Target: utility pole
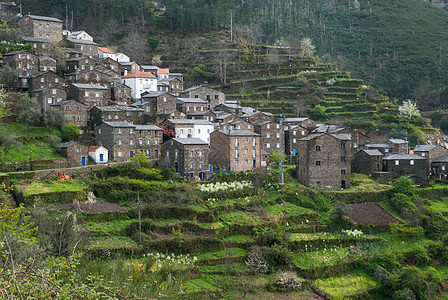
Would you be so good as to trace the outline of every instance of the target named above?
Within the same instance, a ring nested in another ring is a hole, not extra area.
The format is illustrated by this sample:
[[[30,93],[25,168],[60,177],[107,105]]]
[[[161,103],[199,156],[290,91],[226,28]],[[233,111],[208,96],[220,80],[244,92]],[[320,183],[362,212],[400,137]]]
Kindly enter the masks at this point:
[[[230,24],[231,28],[230,32],[231,30],[230,34],[231,42],[233,42],[233,13],[231,13],[230,18]]]
[[[284,184],[283,162],[283,122],[283,116],[281,116],[280,121],[280,141],[279,165],[279,182],[280,184]]]
[[[138,214],[139,230],[139,245],[141,245],[141,205],[139,193],[139,189],[137,192],[137,196],[138,202],[137,201],[138,207]]]

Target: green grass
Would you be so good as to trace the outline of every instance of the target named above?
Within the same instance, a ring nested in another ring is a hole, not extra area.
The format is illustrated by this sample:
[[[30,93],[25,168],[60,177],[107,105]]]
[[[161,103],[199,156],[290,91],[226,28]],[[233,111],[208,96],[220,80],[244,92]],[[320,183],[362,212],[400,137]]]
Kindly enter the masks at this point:
[[[5,156],[5,163],[11,163],[29,161],[31,157],[33,160],[46,159],[65,158],[60,154],[55,152],[53,148],[48,144],[43,141],[37,140],[27,144],[23,144],[22,147],[17,147],[13,146],[8,152]],[[32,152],[30,156],[30,148]]]
[[[297,241],[306,241],[321,240],[325,240],[350,239],[353,238],[346,235],[336,234],[332,234],[328,235],[325,233],[291,233],[290,236],[289,240],[292,242]],[[356,238],[360,241],[373,240],[378,239],[374,236],[365,234],[358,238]]]
[[[353,296],[361,292],[367,292],[372,289],[378,287],[378,283],[372,280],[365,276],[347,275],[342,275],[344,276],[332,277],[323,279],[319,279],[313,282],[317,287],[327,294],[332,298],[343,299],[344,297]]]
[[[365,191],[369,192],[373,192],[374,191],[376,192],[388,190],[392,187],[389,185],[381,184],[369,177],[368,175],[356,173],[352,173],[351,176],[351,186],[349,189],[345,189],[343,192]]]
[[[228,236],[223,239],[224,242],[239,243],[252,243],[254,242],[254,238],[250,236],[246,235],[235,235],[231,236]]]
[[[83,227],[90,232],[102,235],[120,235],[127,226],[132,223],[136,221],[131,219],[129,220],[115,220],[108,222],[90,222],[83,224]]]
[[[222,265],[207,266],[209,265],[199,266],[199,270],[203,273],[216,273],[227,274],[227,268],[228,268],[227,264],[220,264]],[[246,271],[250,269],[244,262],[240,262],[242,263],[231,263],[229,267],[230,274],[231,273],[238,273]]]
[[[225,250],[221,250],[213,252],[207,252],[197,255],[198,260],[208,260],[224,258],[229,257],[236,257],[245,256],[247,252],[243,249],[239,248],[232,248]]]
[[[263,221],[242,211],[237,211],[225,214],[219,216],[219,218],[222,222],[227,224],[230,225],[260,225],[264,222]]]
[[[443,214],[447,214],[448,212],[448,203],[445,198],[445,201],[441,200],[430,200],[431,206],[434,210]]]
[[[0,124],[0,132],[6,132],[11,135],[21,136],[23,137],[25,136],[25,132],[24,125],[20,123],[16,123],[12,122],[10,123],[6,123]],[[42,137],[55,135],[47,128],[45,127],[30,126],[28,132],[27,137],[31,138],[34,137]]]
[[[362,256],[358,254],[353,255],[353,258],[348,258],[349,251],[350,247],[340,248],[333,247],[335,248],[324,249],[324,250],[310,252],[300,253],[293,253],[294,260],[294,264],[299,267],[304,269],[308,269],[314,267],[327,266],[331,266],[335,264],[356,259]]]
[[[137,249],[138,245],[130,238],[126,236],[114,236],[112,237],[92,237],[90,240],[90,244],[87,248],[94,249],[102,248],[115,249],[124,249],[122,248],[131,249]]]
[[[34,181],[30,184],[26,184],[21,182],[16,182],[15,185],[16,189],[20,190],[23,194],[25,196],[42,194],[43,193],[61,192],[68,191],[79,191],[87,188],[86,184],[80,181],[74,180],[66,180],[64,181],[53,181],[49,182],[39,181]]]
[[[300,207],[288,202],[285,202],[285,203],[273,205],[265,207],[266,211],[277,221],[283,217],[285,216],[284,212],[286,212],[288,216],[292,216],[299,215],[304,212],[312,212],[312,210],[306,208]]]

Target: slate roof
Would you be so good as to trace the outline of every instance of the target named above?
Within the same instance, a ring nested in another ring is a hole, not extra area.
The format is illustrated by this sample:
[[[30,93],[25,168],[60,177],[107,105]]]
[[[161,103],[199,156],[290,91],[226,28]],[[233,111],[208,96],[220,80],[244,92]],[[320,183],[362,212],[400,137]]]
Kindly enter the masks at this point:
[[[65,38],[65,40],[66,40],[73,43],[78,44],[94,45],[97,46],[98,44],[94,42],[89,40],[75,39],[69,38]]]
[[[350,140],[351,138],[349,134],[338,134],[330,133],[330,136],[337,138],[335,139],[344,140]],[[300,139],[298,139],[303,141],[306,140],[311,140],[318,137],[325,135],[325,133],[314,133]]]
[[[260,136],[260,135],[252,131],[248,130],[238,130],[233,129],[229,130],[219,130],[217,131],[226,135],[233,136]]]
[[[302,122],[310,118],[303,117],[301,118],[285,118],[284,121],[285,123],[292,122]]]
[[[70,84],[78,88],[85,89],[101,89],[106,90],[107,88],[100,85],[94,84],[89,84],[75,83]]]
[[[448,163],[448,155],[444,156],[438,158],[432,161],[435,163]]]
[[[383,160],[426,160],[426,158],[424,157],[413,154],[394,154],[384,157],[383,156]]]
[[[183,93],[187,93],[203,87],[202,85],[198,86],[194,86],[187,89],[183,91]]]
[[[76,142],[73,141],[69,142],[61,143],[60,147],[63,148],[67,148],[77,144],[79,144],[79,142]]]
[[[416,145],[414,149],[414,151],[430,151],[437,147],[437,145]]]
[[[359,151],[363,151],[367,154],[371,156],[381,156],[383,155],[379,150],[375,149],[370,150],[368,149],[362,149]]]
[[[408,142],[402,139],[389,139],[389,143],[390,142],[394,144],[403,144]]]
[[[181,144],[186,145],[207,145],[209,144],[201,139],[197,138],[174,138],[173,140]]]
[[[47,42],[50,40],[42,38],[28,37],[23,37],[23,40],[27,42]]]
[[[166,91],[149,91],[151,92],[147,92],[142,96],[140,97],[143,98],[153,98],[161,96],[165,94],[168,94],[174,96],[174,95]]]
[[[105,121],[103,123],[112,127],[135,127],[137,126],[133,124],[126,121],[109,122]]]
[[[204,100],[199,98],[177,98],[178,103],[179,102],[188,103],[198,103],[207,104],[207,101]]]
[[[136,125],[136,130],[163,130],[163,129],[155,125]]]
[[[53,22],[63,23],[63,21],[57,18],[43,16],[33,15],[26,15],[23,17],[30,17],[31,19],[38,20]]]
[[[381,143],[379,144],[366,144],[365,147],[372,148],[391,148],[391,145],[385,143]]]

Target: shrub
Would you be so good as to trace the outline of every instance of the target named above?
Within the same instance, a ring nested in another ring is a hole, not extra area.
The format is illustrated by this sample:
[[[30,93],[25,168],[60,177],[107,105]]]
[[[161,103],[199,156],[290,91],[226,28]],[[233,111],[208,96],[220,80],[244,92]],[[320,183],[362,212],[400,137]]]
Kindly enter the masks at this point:
[[[389,202],[394,209],[396,211],[401,214],[407,211],[412,212],[416,211],[417,207],[416,206],[407,195],[401,193],[397,193],[392,196],[392,197],[389,201]]]
[[[402,255],[390,252],[387,252],[383,254],[375,257],[372,261],[372,265],[377,266],[374,268],[378,267],[381,267],[385,269],[390,272],[394,271],[400,267],[404,259]]]
[[[393,187],[392,190],[394,193],[398,193],[403,194],[409,196],[413,196],[415,193],[415,187],[412,185],[414,184],[411,178],[401,177],[393,183]]]
[[[269,231],[263,232],[257,236],[256,235],[255,241],[256,245],[260,246],[264,246],[268,247],[276,245],[284,245],[285,243],[285,237],[280,232],[271,230],[273,231]]]
[[[352,221],[348,218],[349,213],[350,215],[351,210],[346,203],[338,201],[336,201],[331,211],[329,216],[330,222],[330,227],[334,229],[338,229],[346,227],[352,225]]]
[[[397,291],[394,296],[394,299],[401,300],[415,300],[416,298],[412,290],[408,288],[405,288],[405,289]]]
[[[283,246],[277,245],[275,245],[271,247],[260,247],[258,248],[261,253],[262,253],[263,258],[267,263],[269,267],[270,270],[273,270],[277,268],[282,265],[288,265],[292,264],[293,260],[293,256],[290,250]]]
[[[250,267],[252,269],[257,273],[267,273],[269,269],[268,266],[267,262],[263,259],[263,256],[259,249],[254,249],[254,250],[250,252],[247,256],[247,260],[245,261],[246,265]]]
[[[302,282],[300,278],[293,272],[289,271],[279,271],[277,274],[278,278],[275,284],[278,290],[280,291],[287,292],[300,290],[302,286]]]
[[[416,264],[420,266],[426,266],[429,262],[428,251],[422,246],[416,246],[409,254],[409,258]]]
[[[380,283],[382,287],[384,287],[388,285],[390,281],[390,273],[384,268],[380,266],[378,266],[375,270],[374,274],[376,279]]]
[[[416,297],[416,299],[427,299],[427,294],[430,285],[435,290],[437,289],[438,285],[437,285],[440,280],[440,276],[438,272],[434,269],[430,268],[425,272],[414,266],[406,266],[392,274],[391,279],[392,286],[397,293],[400,293],[400,291],[406,289],[410,289]]]

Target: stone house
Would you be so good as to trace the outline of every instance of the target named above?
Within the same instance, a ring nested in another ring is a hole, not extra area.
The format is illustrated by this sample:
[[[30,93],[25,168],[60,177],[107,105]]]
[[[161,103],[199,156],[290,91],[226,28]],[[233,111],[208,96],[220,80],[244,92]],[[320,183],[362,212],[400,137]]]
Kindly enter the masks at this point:
[[[70,167],[83,166],[87,164],[88,162],[88,147],[79,143],[80,142],[68,142],[66,143],[62,143],[60,146],[62,154],[67,158],[69,168]]]
[[[243,120],[235,120],[225,123],[221,123],[218,125],[218,129],[221,130],[247,130],[254,131],[254,125],[250,123]]]
[[[132,124],[141,124],[143,120],[143,110],[139,108],[128,106],[112,105],[114,106],[95,106],[91,108],[89,112],[91,124],[93,127],[105,121],[110,122],[115,122],[126,121]]]
[[[159,68],[159,67],[151,65],[142,65],[141,68],[142,71],[145,72],[150,72],[154,75],[157,76],[157,71]]]
[[[318,133],[316,134],[311,134],[299,140],[298,161],[296,172],[298,181],[305,186],[319,188],[334,190],[344,189],[350,187],[351,164],[351,143],[350,136],[346,134]]]
[[[54,87],[44,87],[39,89],[31,91],[31,95],[35,98],[40,105],[43,111],[44,111],[52,105],[53,105],[61,101],[67,100],[67,94],[65,90],[66,89]]]
[[[96,163],[107,163],[108,161],[108,151],[105,147],[101,146],[90,146],[88,149],[89,153],[89,157]]]
[[[82,55],[92,59],[97,58],[98,52],[98,44],[92,41],[86,40],[67,38],[64,39],[67,48],[70,48],[77,52],[84,54]]]
[[[210,134],[210,163],[216,167],[236,172],[245,171],[249,171],[255,168],[259,168],[261,165],[260,135],[252,131],[244,130],[216,130]]]
[[[166,113],[167,111],[176,110],[176,96],[170,93],[164,92],[150,92],[142,94],[142,95],[140,100],[132,104],[131,106],[139,107],[145,110],[145,115],[150,116],[154,116],[159,113]]]
[[[135,143],[136,139],[136,125],[124,121],[122,122],[104,122],[96,126],[95,127],[95,135],[96,143],[103,146],[108,149],[110,158],[114,161],[126,161],[135,156],[136,152],[136,147]]]
[[[41,52],[45,51],[46,48],[48,43],[51,42],[47,39],[43,38],[25,37],[22,37],[23,41],[24,44],[28,45],[32,45],[33,49],[33,52],[41,53]]]
[[[206,111],[189,111],[186,115],[188,119],[204,119],[204,115],[208,112]]]
[[[162,122],[167,119],[187,119],[187,115],[179,111],[175,110],[167,110],[167,111],[159,113],[158,113],[154,116],[145,116],[145,122],[148,123],[158,124]]]
[[[56,67],[57,69],[56,62],[57,64],[56,60],[47,55],[39,55],[38,58],[38,68],[39,72],[53,71],[56,72]]]
[[[34,90],[41,89],[47,87],[51,87],[63,89],[65,84],[64,82],[64,78],[60,76],[53,71],[47,71],[36,75],[31,78],[30,83],[30,88]]]
[[[50,40],[59,41],[63,39],[62,31],[63,21],[59,19],[51,17],[32,15],[29,14],[24,16],[18,20],[18,25],[24,36],[29,37],[40,38],[40,39],[44,38]]]
[[[136,150],[141,152],[145,154],[147,158],[154,159],[158,159],[159,157],[161,147],[163,138],[163,129],[155,125],[136,125]]]
[[[215,110],[216,111],[221,111],[233,114],[239,116],[243,114],[248,114],[254,112],[255,110],[249,107],[243,107],[238,100],[234,101],[230,101],[226,101],[223,103],[221,103],[211,109]]]
[[[73,100],[63,100],[51,105],[51,106],[62,110],[68,122],[72,123],[84,128],[88,126],[88,107],[86,104]]]
[[[385,156],[387,156],[393,154],[393,146],[388,143],[368,143],[364,145],[365,149],[375,150],[373,149],[375,149],[379,151]]]
[[[124,84],[118,84],[113,86],[111,89],[111,100],[115,102],[116,104],[121,105],[130,105],[132,100],[132,91],[130,87]]]
[[[205,112],[207,111],[208,103],[204,100],[197,98],[177,98],[176,107],[177,110],[183,112],[188,115],[189,113],[194,112]]]
[[[203,119],[204,119],[211,122],[218,122],[215,120],[219,117],[218,116],[225,114],[223,115],[232,115],[228,113],[228,112],[216,110],[209,110],[203,115]],[[228,122],[233,120],[235,119],[231,119],[227,121],[225,122]],[[238,116],[235,120],[237,119],[239,120]]]
[[[160,82],[160,80],[158,80],[157,85],[157,91],[160,92],[169,92],[170,88],[169,89],[169,84],[165,82]]]
[[[66,69],[68,74],[84,71],[90,70],[94,70],[96,63],[97,62],[93,59],[88,57],[75,57],[66,60]]]
[[[108,103],[105,97],[106,91],[107,93],[107,88],[100,85],[92,84],[71,83],[67,90],[67,98],[76,100],[85,104],[91,109],[94,106],[103,106]]]
[[[174,130],[177,138],[196,138],[201,139],[206,142],[210,144],[210,135],[215,129],[215,124],[212,123],[205,120],[180,119],[179,119],[167,119],[160,124],[165,125]]]
[[[100,59],[104,59],[109,58],[113,59],[115,52],[105,47],[98,47],[98,58]]]
[[[97,61],[97,66],[103,66],[121,75],[121,67],[120,63],[113,59],[109,57],[107,57]]]
[[[12,68],[18,69],[20,73],[18,77],[29,78],[39,73],[39,60],[37,55],[30,52],[23,50],[19,50],[21,51],[16,51],[4,54],[3,55],[3,65],[8,65]],[[28,88],[28,82],[26,87]]]
[[[387,143],[391,145],[393,148],[393,153],[396,154],[409,154],[409,148],[408,141],[401,139],[389,139],[389,141]]]
[[[220,124],[225,124],[230,122],[235,121],[241,120],[240,117],[235,114],[231,113],[224,112],[219,114],[214,118],[214,120],[214,122]],[[213,116],[211,114],[207,113],[204,114],[204,119],[208,120],[207,119],[207,116],[210,116],[210,120],[213,119]]]
[[[134,72],[122,77],[122,83],[130,87],[132,91],[132,99],[138,100],[141,99],[141,95],[146,92],[157,92],[157,78],[152,73],[148,72]]]
[[[162,87],[162,86],[167,88],[166,92],[167,91],[171,93],[180,96],[183,91],[183,82],[178,78],[176,78],[172,77],[174,78],[159,79],[158,82],[158,86]]]
[[[299,125],[286,124],[284,127],[284,139],[285,143],[284,144],[285,154],[289,155],[294,157],[298,155],[299,144],[299,140],[304,137],[305,137],[309,134],[309,130],[306,128]]]
[[[126,77],[127,75],[135,73],[139,73],[141,70],[141,69],[140,65],[136,62],[132,62],[126,61],[128,62],[120,62],[120,72],[119,72],[121,75]],[[148,74],[148,77],[141,77],[144,78],[158,78],[155,76],[149,76]],[[155,86],[154,91],[156,91],[156,87]]]
[[[72,31],[68,37],[74,39],[78,39],[92,41],[93,43],[93,37],[91,35],[84,31],[74,31],[73,33]]]
[[[392,178],[395,178],[403,176],[413,179],[415,184],[427,184],[429,180],[429,171],[427,167],[427,158],[413,154],[394,154],[384,157],[383,158],[383,171],[389,172]]]
[[[247,121],[247,122],[254,123],[258,121],[275,121],[275,119],[274,115],[268,112],[264,112],[258,111],[252,109],[252,111],[246,111],[246,113],[244,108],[242,116],[241,114],[240,117],[240,118]]]
[[[435,178],[441,180],[447,180],[448,178],[448,154],[444,156],[440,157],[433,160],[431,164],[431,175]]]
[[[225,103],[226,99],[226,95],[224,93],[214,89],[212,89],[206,86],[195,86],[188,89],[184,90],[181,94],[182,97],[189,98],[198,98],[203,99],[207,101],[209,105],[208,109],[211,109],[221,104]]]
[[[428,166],[428,170],[431,166],[434,160],[444,156],[448,155],[448,149],[440,145],[416,145],[414,149],[414,154],[423,157],[427,158]]]
[[[190,138],[173,138],[162,144],[162,159],[165,167],[173,168],[184,177],[188,177],[192,178],[198,176],[202,181],[205,177],[204,173],[208,171],[209,167],[209,147],[207,143],[200,139]]]
[[[286,118],[283,120],[283,124],[286,125],[298,125],[304,128],[308,129],[315,128],[316,126],[316,122],[313,120],[307,117],[297,117],[295,118]]]
[[[383,154],[379,151],[375,149],[371,150],[366,149],[362,149],[354,154],[352,164],[354,169],[361,173],[370,175],[375,172],[381,172],[383,169],[383,162],[382,160]]]
[[[281,133],[280,124],[276,123],[272,121],[267,121],[261,120],[253,123],[254,129],[253,131],[260,134],[261,142],[261,150],[266,152],[272,155],[274,151],[281,152],[280,145]]]
[[[169,77],[169,69],[167,68],[158,68],[157,71],[157,75],[158,79],[168,79]]]

